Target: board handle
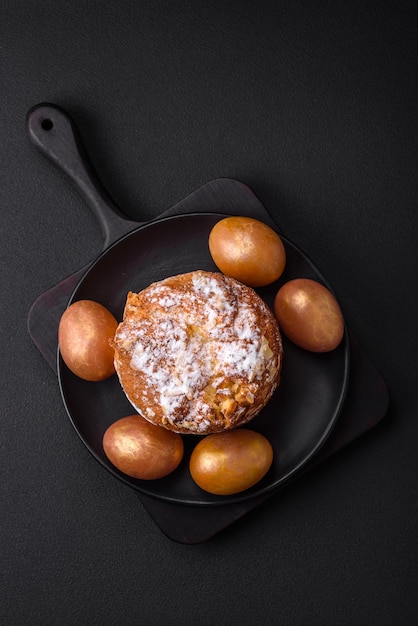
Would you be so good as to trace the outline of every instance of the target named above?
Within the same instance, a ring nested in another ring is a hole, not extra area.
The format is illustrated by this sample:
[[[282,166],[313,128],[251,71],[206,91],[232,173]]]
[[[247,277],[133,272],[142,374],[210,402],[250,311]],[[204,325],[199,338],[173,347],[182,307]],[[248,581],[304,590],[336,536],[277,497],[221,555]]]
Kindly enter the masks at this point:
[[[140,223],[129,220],[120,210],[110,198],[100,182],[90,163],[79,136],[75,123],[68,114],[59,106],[49,103],[42,103],[35,106],[28,111],[26,118],[26,127],[30,140],[39,150],[68,175],[93,212],[101,227],[104,237],[104,249],[122,236],[138,227]]]

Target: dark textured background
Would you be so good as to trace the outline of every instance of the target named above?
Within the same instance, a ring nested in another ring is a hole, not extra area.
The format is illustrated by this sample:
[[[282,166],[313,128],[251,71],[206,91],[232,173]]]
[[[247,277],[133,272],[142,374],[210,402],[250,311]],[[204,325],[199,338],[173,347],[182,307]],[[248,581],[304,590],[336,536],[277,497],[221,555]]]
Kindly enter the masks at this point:
[[[1,583],[0,624],[286,624],[416,624],[418,564],[417,537],[418,505],[417,291],[418,181],[417,126],[418,13],[415,2],[329,1],[224,2],[116,1],[61,2],[4,0],[0,10],[0,209],[1,213],[0,332]],[[208,542],[191,547],[175,543],[160,533],[134,493],[101,468],[80,442],[66,416],[55,377],[26,334],[26,318],[32,302],[42,292],[95,257],[102,245],[100,229],[71,184],[29,144],[23,125],[28,108],[45,100],[64,106],[75,119],[98,174],[117,203],[133,220],[152,218],[207,181],[220,176],[235,177],[251,186],[288,236],[311,256],[336,290],[350,328],[387,381],[391,396],[390,412],[380,426]]]

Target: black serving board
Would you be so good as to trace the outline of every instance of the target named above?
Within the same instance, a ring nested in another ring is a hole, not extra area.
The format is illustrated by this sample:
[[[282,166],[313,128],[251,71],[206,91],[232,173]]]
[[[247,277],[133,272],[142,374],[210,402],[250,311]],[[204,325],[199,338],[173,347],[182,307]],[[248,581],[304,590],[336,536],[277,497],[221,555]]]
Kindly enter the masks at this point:
[[[54,105],[42,104],[32,109],[27,116],[27,127],[31,141],[54,162],[69,175],[101,223],[104,235],[104,250],[121,237],[137,228],[141,223],[128,220],[107,196],[89,164],[77,135],[74,124],[66,113]],[[293,475],[293,479],[310,469],[377,424],[385,415],[388,404],[388,392],[384,381],[365,353],[352,336],[348,334],[351,356],[348,387],[343,407],[336,424],[326,442],[302,469]],[[140,492],[139,497],[159,528],[170,538],[179,542],[191,544],[205,541],[279,491],[281,487],[253,498],[249,497],[230,504],[221,503],[208,508],[165,501]],[[277,226],[259,200],[247,185],[232,179],[222,178],[209,182],[163,213],[158,219],[190,213],[240,214],[257,218],[271,225],[277,230]],[[40,296],[29,311],[28,326],[32,339],[53,369],[57,372],[57,333],[59,320],[72,295],[74,290],[88,270],[88,266],[59,283]]]

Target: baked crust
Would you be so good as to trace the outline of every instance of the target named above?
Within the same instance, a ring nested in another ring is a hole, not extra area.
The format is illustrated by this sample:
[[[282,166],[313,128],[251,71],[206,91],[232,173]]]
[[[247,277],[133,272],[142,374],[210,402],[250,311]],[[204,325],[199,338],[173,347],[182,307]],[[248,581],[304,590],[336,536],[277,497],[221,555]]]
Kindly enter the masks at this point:
[[[130,292],[127,297],[123,320],[118,326],[113,342],[116,371],[125,394],[138,413],[152,423],[180,433],[202,435],[224,431],[249,422],[264,407],[279,384],[282,359],[282,341],[277,321],[270,309],[254,290],[218,272],[197,271],[174,276],[152,284],[139,293]]]

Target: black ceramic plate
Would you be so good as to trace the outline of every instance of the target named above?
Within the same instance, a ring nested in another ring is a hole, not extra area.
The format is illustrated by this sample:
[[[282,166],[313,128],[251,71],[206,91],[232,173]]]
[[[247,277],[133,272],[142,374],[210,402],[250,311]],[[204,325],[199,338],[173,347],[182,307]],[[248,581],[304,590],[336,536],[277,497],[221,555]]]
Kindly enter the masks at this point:
[[[191,435],[184,436],[185,454],[181,465],[168,477],[154,481],[143,481],[131,478],[118,471],[107,459],[102,448],[102,437],[108,426],[118,419],[135,412],[123,393],[116,375],[103,382],[86,382],[71,373],[58,355],[58,373],[63,400],[70,419],[81,439],[98,461],[119,478],[141,492],[166,501],[197,505],[228,504],[270,492],[290,479],[307,463],[323,444],[336,422],[343,404],[348,381],[349,357],[349,344],[346,332],[343,342],[335,351],[323,354],[311,353],[300,349],[284,338],[284,354],[281,384],[267,406],[247,427],[262,433],[272,444],[274,451],[274,461],[267,475],[255,487],[234,496],[220,497],[206,493],[193,482],[188,471],[188,461],[191,451],[201,437]],[[106,307],[121,321],[128,290],[139,291],[155,281],[177,274],[199,269],[216,271],[208,249],[208,238],[210,230],[224,215],[197,214],[172,217],[148,224],[128,234],[105,251],[91,266],[74,291],[70,303],[82,299],[96,300]],[[292,278],[301,277],[313,278],[329,286],[310,260],[292,243],[283,237],[287,255],[286,270],[276,283],[257,291],[271,307],[279,286]]]

